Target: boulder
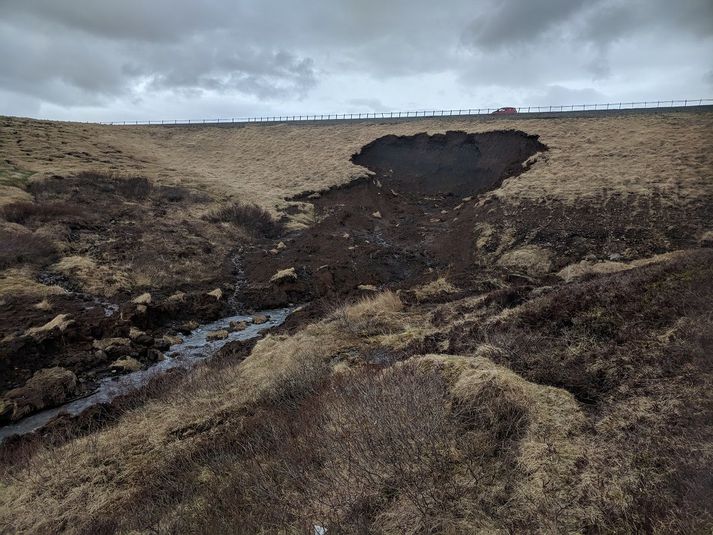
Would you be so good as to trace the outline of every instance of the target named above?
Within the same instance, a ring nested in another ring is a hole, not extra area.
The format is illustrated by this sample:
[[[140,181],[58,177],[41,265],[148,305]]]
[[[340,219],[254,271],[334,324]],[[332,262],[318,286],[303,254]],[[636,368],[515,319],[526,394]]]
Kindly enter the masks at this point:
[[[148,348],[146,355],[147,359],[151,362],[156,362],[161,361],[165,359],[163,352],[155,348],[150,348],[149,350]]]
[[[378,289],[375,285],[367,284],[361,284],[357,286],[357,290],[358,289],[362,291],[374,292],[378,291]]]
[[[380,211],[376,211],[371,214],[373,218],[381,219],[382,217],[382,213],[381,215]]]
[[[269,317],[267,315],[261,314],[257,314],[252,316],[252,322],[255,324],[263,324],[269,321]]]
[[[208,333],[206,339],[209,341],[214,341],[226,339],[229,335],[229,334],[228,330],[223,329],[225,330],[219,330]]]
[[[125,357],[115,360],[110,366],[111,370],[115,372],[134,372],[138,371],[142,369],[142,365],[136,358],[130,357]]]
[[[14,421],[34,412],[62,404],[78,393],[77,377],[73,372],[61,367],[40,369],[21,387],[9,391],[0,405],[0,411],[7,420]]]
[[[183,323],[177,327],[177,330],[183,334],[189,334],[200,326],[198,322],[194,320],[190,320]]]
[[[130,340],[137,344],[145,346],[151,346],[155,340],[152,337],[143,331],[137,328],[132,326],[130,329],[129,336]]]
[[[171,295],[166,301],[174,303],[179,302],[184,302],[185,300],[186,294],[183,292],[179,291]]]
[[[223,297],[223,293],[221,289],[217,288],[207,293],[208,296],[215,297],[217,301],[218,300],[219,300]]]
[[[48,311],[52,309],[52,305],[51,304],[47,299],[44,299],[34,305],[33,304],[33,308],[43,311]]]
[[[137,328],[138,327],[131,326],[130,328],[129,335],[129,339],[134,340],[146,334],[145,332]]]
[[[60,332],[64,332],[70,325],[74,324],[74,320],[70,320],[70,314],[59,314],[52,320],[42,326],[29,328],[25,333],[28,336],[37,337],[48,333],[56,329]]]
[[[280,270],[271,277],[270,282],[281,283],[291,281],[296,281],[298,277],[294,267]]]
[[[699,242],[702,247],[709,247],[713,246],[713,230],[711,230],[704,232],[701,236]]]
[[[245,321],[231,321],[229,324],[229,329],[233,332],[237,332],[242,331],[246,329],[248,325]]]
[[[111,358],[118,359],[116,358],[127,356],[135,356],[137,353],[131,343],[130,338],[106,338],[99,340],[94,340],[93,345],[94,349],[102,351]]]
[[[182,338],[178,336],[164,335],[163,337],[157,338],[153,340],[153,346],[158,349],[162,351],[168,350],[172,346],[183,342]]]
[[[144,293],[137,297],[132,300],[132,303],[139,305],[146,305],[151,304],[152,298],[150,293]]]
[[[100,350],[107,351],[108,348],[115,346],[130,346],[131,342],[130,338],[115,337],[113,338],[106,338],[102,339],[94,340],[92,344],[94,348]]]

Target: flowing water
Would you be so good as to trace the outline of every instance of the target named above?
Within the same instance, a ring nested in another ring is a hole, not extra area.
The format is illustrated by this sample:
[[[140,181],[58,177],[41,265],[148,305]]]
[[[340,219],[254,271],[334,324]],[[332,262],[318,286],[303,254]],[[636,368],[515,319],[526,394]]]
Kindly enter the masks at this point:
[[[75,416],[98,404],[106,404],[118,397],[145,386],[150,380],[173,368],[189,368],[212,355],[227,343],[236,340],[247,340],[258,336],[261,331],[279,326],[293,310],[292,307],[259,312],[269,317],[267,322],[260,324],[249,323],[245,330],[229,333],[228,339],[208,341],[206,336],[213,331],[227,329],[231,321],[251,321],[251,316],[239,315],[227,317],[198,328],[185,337],[181,343],[172,346],[165,354],[166,358],[147,369],[138,371],[117,377],[109,377],[101,381],[97,389],[90,395],[57,407],[39,412],[14,423],[0,428],[0,442],[13,435],[23,435],[40,429],[56,416],[65,414]]]

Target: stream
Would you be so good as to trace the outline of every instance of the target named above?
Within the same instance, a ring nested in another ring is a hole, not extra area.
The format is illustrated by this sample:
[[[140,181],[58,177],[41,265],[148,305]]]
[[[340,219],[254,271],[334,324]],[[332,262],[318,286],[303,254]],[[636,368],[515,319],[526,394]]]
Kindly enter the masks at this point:
[[[227,317],[199,327],[184,337],[181,343],[173,345],[165,354],[166,358],[148,368],[117,377],[108,377],[102,380],[96,390],[91,394],[57,407],[36,413],[12,424],[0,427],[0,443],[13,435],[23,435],[39,430],[58,415],[77,416],[93,406],[110,403],[114,399],[143,387],[153,378],[175,368],[189,368],[210,357],[219,349],[231,341],[253,339],[263,331],[281,325],[293,310],[292,308],[283,308],[258,312],[269,318],[267,322],[260,324],[251,323],[251,315],[238,315]],[[206,336],[213,331],[227,329],[231,321],[241,321],[250,322],[245,330],[229,333],[228,337],[222,340],[208,341]]]

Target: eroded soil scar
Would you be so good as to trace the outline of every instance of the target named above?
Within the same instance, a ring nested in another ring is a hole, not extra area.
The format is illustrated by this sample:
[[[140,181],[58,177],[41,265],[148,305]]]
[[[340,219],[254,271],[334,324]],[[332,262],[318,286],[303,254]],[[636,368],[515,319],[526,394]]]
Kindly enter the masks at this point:
[[[429,135],[424,133],[408,136],[388,135],[377,139],[364,146],[359,153],[352,155],[352,162],[373,171],[384,185],[397,191],[428,195],[450,195],[462,197],[474,195],[497,188],[504,179],[520,174],[524,169],[522,164],[535,153],[546,150],[546,146],[539,141],[538,136],[514,130],[480,133],[468,133],[461,131],[449,131],[444,134]]]
[[[245,259],[249,283],[242,300],[267,308],[291,302],[306,302],[325,297],[341,299],[350,294],[361,295],[363,286],[406,288],[447,268],[456,282],[461,274],[467,277],[474,268],[476,251],[473,233],[477,213],[476,204],[478,194],[499,187],[506,178],[518,175],[527,170],[526,161],[536,153],[547,149],[536,136],[513,130],[473,134],[451,131],[445,134],[404,136],[385,136],[366,145],[351,160],[371,170],[374,174],[322,192],[306,192],[292,199],[313,204],[317,223],[299,234],[288,239],[286,249],[274,256],[265,251],[255,251]],[[271,284],[270,279],[278,270],[295,267],[298,279],[280,284]]]

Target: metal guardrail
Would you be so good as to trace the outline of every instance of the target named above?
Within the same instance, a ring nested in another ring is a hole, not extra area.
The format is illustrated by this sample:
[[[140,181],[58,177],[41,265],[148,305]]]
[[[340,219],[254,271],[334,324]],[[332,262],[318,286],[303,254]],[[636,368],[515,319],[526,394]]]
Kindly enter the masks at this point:
[[[215,124],[279,123],[285,122],[374,119],[434,117],[453,116],[489,115],[501,108],[471,108],[466,109],[379,112],[361,113],[327,114],[290,115],[255,117],[250,117],[203,119],[128,121],[115,121],[98,123],[105,125],[182,125]],[[540,106],[524,106],[515,108],[519,114],[530,113],[576,112],[641,109],[713,105],[713,99],[683,99],[679,100],[668,100],[568,105]]]

